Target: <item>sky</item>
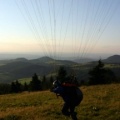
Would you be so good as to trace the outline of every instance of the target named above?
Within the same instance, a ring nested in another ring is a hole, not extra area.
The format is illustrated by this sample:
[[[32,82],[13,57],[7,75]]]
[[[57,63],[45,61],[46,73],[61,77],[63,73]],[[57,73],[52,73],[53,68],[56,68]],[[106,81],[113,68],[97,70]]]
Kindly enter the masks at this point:
[[[91,57],[99,57],[112,55],[116,54],[120,54],[120,0],[0,0],[0,54],[6,53],[24,54],[36,54],[46,56],[55,57],[59,58],[65,56],[71,56],[75,58]]]

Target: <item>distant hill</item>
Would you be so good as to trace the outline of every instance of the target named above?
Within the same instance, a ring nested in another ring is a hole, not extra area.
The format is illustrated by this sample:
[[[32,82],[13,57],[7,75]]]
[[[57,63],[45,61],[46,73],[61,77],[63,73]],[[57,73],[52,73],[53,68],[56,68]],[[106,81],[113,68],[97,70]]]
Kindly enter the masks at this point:
[[[65,60],[55,60],[49,57],[45,57],[47,56],[36,59],[29,60],[25,58],[20,58],[9,60],[1,60],[0,63],[0,82],[9,82],[19,79],[23,78],[30,77],[35,73],[38,73],[36,74],[43,76],[43,75],[52,74],[50,73],[55,72],[54,66],[55,66],[57,70],[59,66],[62,65],[69,66],[67,67],[77,64],[77,63],[71,61]]]
[[[108,63],[112,63],[116,64],[114,63],[120,64],[120,55],[115,55],[108,57],[108,58],[103,60],[103,62]]]
[[[52,58],[46,56],[44,57],[43,57],[36,59],[29,60],[29,62],[36,64],[43,65],[70,65],[77,64],[75,62],[67,60],[56,60]]]
[[[49,57],[45,56],[46,57],[43,57],[35,59],[30,60],[30,62],[39,64],[40,63],[46,63],[50,61],[51,61],[55,60]]]
[[[86,63],[91,62],[96,60],[94,59],[87,58],[83,58],[81,59],[77,59],[73,60],[74,62],[81,63]]]
[[[18,59],[13,59],[13,61],[18,61],[27,62],[29,60],[25,58],[16,58]]]
[[[4,60],[0,60],[0,64],[5,64],[17,62],[28,62],[28,59],[24,58],[15,58],[17,59]]]
[[[20,58],[8,60],[0,60],[0,83],[9,83],[15,80],[23,78],[31,78],[34,73],[36,73],[40,76],[47,75],[51,75],[53,73],[57,72],[57,70],[62,64],[62,66],[66,66],[67,71],[69,72],[74,71],[79,79],[81,80],[88,79],[88,71],[97,64],[97,61],[92,61],[92,59],[82,59],[82,61],[76,61],[76,62],[68,60],[55,60],[52,58],[46,56],[44,57],[43,57],[36,59],[29,60],[25,58]],[[120,64],[120,55],[114,55],[102,61],[105,63],[111,64],[112,63],[118,65],[116,64]],[[112,68],[119,77],[119,67],[112,66]],[[84,62],[84,64],[80,64],[83,60]],[[90,62],[91,61],[93,62]]]

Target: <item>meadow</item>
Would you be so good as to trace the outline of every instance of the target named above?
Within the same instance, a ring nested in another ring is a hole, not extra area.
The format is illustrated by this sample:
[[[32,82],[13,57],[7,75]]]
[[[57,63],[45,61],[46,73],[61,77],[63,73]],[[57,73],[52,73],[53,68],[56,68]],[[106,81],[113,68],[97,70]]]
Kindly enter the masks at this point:
[[[51,91],[40,91],[38,92],[26,92],[15,94],[0,95],[0,120],[71,120],[71,118],[63,116],[61,112],[61,109],[64,102],[63,101],[60,96],[58,99],[55,94],[50,92]],[[110,85],[105,85],[87,86],[83,86],[79,88],[83,91],[84,96],[83,100],[79,106],[75,108],[78,114],[78,120],[120,120],[120,84],[108,84]]]

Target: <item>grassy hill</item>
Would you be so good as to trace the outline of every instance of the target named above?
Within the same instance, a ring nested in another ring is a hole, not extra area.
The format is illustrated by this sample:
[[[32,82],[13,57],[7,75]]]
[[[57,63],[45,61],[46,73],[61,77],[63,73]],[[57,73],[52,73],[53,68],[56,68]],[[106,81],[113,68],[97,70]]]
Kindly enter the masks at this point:
[[[52,93],[48,91],[43,91],[41,92],[29,92],[31,93],[26,92],[17,94],[1,95],[0,98],[0,120],[71,120],[70,118],[66,117],[61,114],[61,110],[63,103],[62,99],[59,97],[60,98],[56,98],[55,94]],[[81,91],[82,90],[84,94],[84,98],[80,106],[78,106],[76,110],[78,113],[78,120],[120,120],[120,92],[119,94],[120,88],[120,84],[111,84],[109,85],[105,85],[89,86],[85,86],[81,87]]]

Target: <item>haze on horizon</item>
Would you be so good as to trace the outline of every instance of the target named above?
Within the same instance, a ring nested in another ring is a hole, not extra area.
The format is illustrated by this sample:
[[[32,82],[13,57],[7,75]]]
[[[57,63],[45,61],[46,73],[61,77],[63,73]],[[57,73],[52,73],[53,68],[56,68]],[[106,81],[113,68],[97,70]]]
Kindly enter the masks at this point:
[[[58,58],[67,56],[71,56],[76,58],[85,57],[95,58],[100,57],[104,57],[116,54],[120,54],[120,14],[120,1],[118,0],[59,0],[28,0],[30,1],[24,0],[0,0],[0,54],[15,54],[19,56],[20,54],[25,55],[37,55],[54,57],[58,57]]]

